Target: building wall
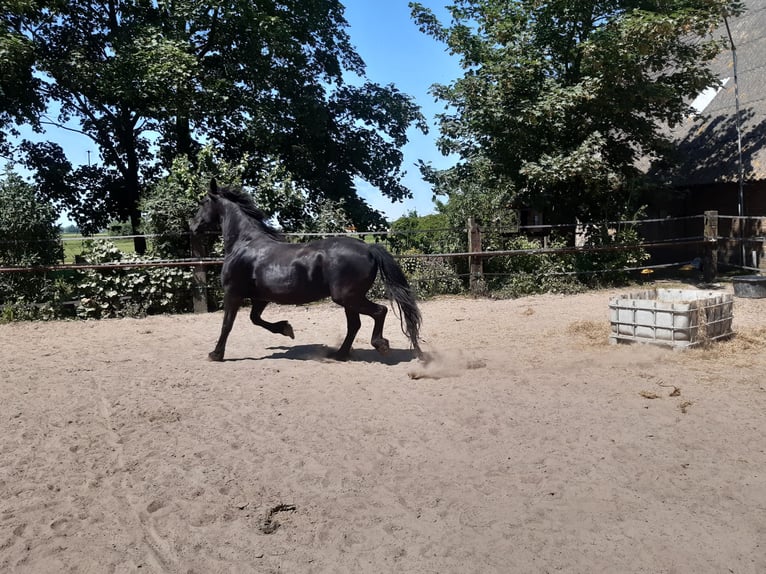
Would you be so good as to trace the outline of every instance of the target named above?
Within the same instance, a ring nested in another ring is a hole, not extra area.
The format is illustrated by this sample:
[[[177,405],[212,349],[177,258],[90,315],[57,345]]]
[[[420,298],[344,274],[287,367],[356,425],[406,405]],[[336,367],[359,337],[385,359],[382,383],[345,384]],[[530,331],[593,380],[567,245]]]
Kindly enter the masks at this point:
[[[701,216],[707,211],[718,211],[720,218],[718,222],[719,250],[719,265],[743,266],[742,236],[745,240],[744,266],[766,268],[766,252],[764,248],[766,241],[766,179],[743,185],[744,221],[738,220],[739,188],[737,183],[722,183],[696,186],[681,190],[672,197],[655,198],[649,209],[649,218],[671,217],[690,217],[671,223],[674,229],[664,228],[661,235],[650,232],[644,236],[647,240],[673,237],[688,238],[703,235],[703,222],[693,216]],[[665,248],[652,251],[653,262],[661,264],[689,260],[699,257],[703,250],[694,246],[680,246],[676,248]]]

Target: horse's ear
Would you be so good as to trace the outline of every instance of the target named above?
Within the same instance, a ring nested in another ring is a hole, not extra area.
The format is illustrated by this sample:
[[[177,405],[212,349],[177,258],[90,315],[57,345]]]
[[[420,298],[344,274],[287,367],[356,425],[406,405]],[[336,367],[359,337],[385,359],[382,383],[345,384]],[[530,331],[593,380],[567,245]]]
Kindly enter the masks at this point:
[[[215,178],[212,178],[210,183],[210,187],[209,194],[212,195],[218,195],[218,191],[217,184]]]

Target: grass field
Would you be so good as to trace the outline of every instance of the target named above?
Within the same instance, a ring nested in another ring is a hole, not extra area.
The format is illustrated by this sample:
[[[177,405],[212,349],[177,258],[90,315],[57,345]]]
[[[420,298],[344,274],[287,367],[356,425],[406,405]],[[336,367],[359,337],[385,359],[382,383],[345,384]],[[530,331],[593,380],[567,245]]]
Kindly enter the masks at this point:
[[[95,239],[104,239],[112,241],[118,249],[125,253],[134,253],[134,243],[132,239],[116,239],[105,233],[99,234],[89,237],[85,237],[76,233],[63,233],[62,237],[64,249],[64,263],[74,263],[76,255],[80,255],[86,247],[86,243]]]

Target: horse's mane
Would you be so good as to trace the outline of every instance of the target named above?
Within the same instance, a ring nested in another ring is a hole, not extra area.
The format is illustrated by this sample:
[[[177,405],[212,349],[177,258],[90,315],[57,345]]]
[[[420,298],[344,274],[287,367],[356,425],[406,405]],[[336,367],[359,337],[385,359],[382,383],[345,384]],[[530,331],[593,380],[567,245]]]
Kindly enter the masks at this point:
[[[221,187],[217,189],[219,195],[235,204],[240,208],[241,212],[245,215],[257,225],[261,231],[276,239],[283,240],[282,234],[266,222],[267,217],[265,213],[255,205],[253,198],[245,191],[233,188]]]

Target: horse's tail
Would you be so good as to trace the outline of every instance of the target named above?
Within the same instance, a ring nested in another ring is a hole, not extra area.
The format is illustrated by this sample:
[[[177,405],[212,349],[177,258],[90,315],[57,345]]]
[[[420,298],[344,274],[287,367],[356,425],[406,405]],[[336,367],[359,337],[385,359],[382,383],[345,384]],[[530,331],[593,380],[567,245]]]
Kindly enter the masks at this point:
[[[389,300],[396,303],[399,310],[403,333],[409,338],[416,353],[420,358],[422,354],[419,344],[419,335],[422,319],[416,300],[408,282],[401,268],[393,257],[381,244],[371,244],[370,250],[383,280]]]

